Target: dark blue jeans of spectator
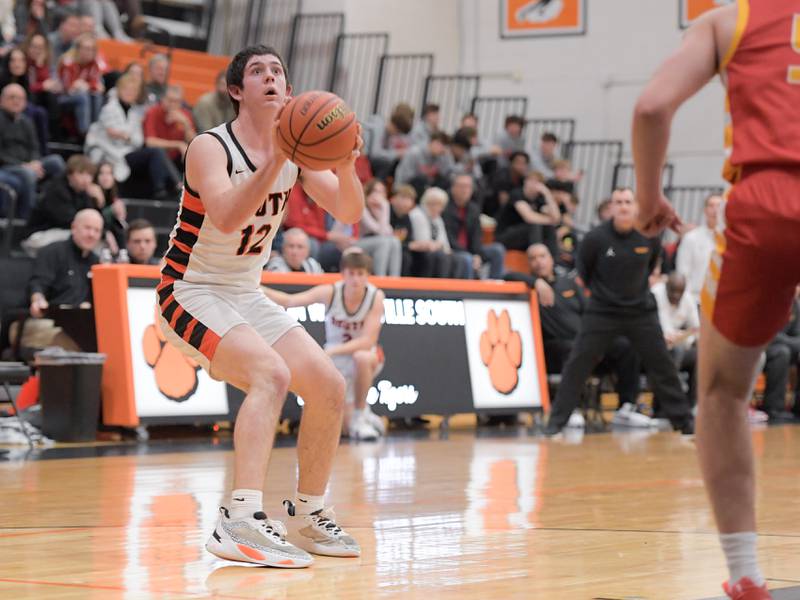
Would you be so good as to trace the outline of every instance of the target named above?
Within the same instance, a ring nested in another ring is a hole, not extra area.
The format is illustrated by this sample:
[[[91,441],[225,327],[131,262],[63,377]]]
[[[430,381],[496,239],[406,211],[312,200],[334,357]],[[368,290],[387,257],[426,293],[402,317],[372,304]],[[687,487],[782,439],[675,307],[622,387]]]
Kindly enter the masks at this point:
[[[71,109],[75,117],[78,130],[81,135],[86,134],[92,122],[96,120],[102,107],[103,101],[103,95],[98,93],[86,92],[75,92],[77,93],[62,94],[59,98],[58,102],[61,107],[66,107]]]
[[[20,165],[13,165],[0,168],[0,180],[9,185],[17,192],[17,217],[27,219],[35,202],[38,179],[34,171],[27,167]],[[53,154],[45,156],[40,159],[45,173],[44,177],[47,178],[61,175],[65,169],[65,164],[62,156]]]
[[[488,277],[491,279],[502,279],[504,272],[505,248],[500,244],[495,242],[488,245],[482,246],[483,254],[489,265],[489,272]],[[473,262],[473,256],[469,251],[454,250],[456,264],[460,264],[460,277],[467,279],[475,279],[475,272]]]
[[[29,102],[26,107],[24,114],[29,117],[34,124],[41,154],[46,154],[48,147],[50,135],[49,122],[49,117],[46,109],[33,103]]]
[[[142,147],[126,155],[125,158],[132,172],[130,176],[147,176],[152,184],[154,194],[159,194],[165,192],[171,192],[177,185],[180,178],[163,148]]]

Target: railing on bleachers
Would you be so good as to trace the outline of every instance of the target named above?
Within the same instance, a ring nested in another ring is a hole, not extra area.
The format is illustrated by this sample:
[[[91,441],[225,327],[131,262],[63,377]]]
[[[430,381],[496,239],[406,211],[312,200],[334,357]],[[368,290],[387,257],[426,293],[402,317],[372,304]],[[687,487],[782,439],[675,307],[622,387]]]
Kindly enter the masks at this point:
[[[575,128],[576,124],[575,119],[569,118],[532,118],[526,120],[525,130],[524,133],[526,141],[525,147],[529,150],[534,149],[538,149],[541,136],[545,133],[553,133],[559,139],[559,147],[557,151],[558,156],[574,140]]]
[[[392,109],[397,103],[406,102],[413,107],[419,106],[423,98],[425,78],[433,73],[434,54],[386,54],[381,56],[373,104],[372,113],[388,117]]]
[[[293,18],[303,10],[301,0],[247,0],[246,5],[244,0],[226,0],[218,5],[209,40],[209,49],[217,53],[231,55],[247,45],[264,44],[274,47],[284,58],[288,56]]]
[[[478,128],[479,138],[484,141],[491,142],[504,128],[505,118],[510,115],[517,115],[524,118],[527,112],[528,97],[485,97],[477,96],[472,99],[470,112],[474,113],[478,118]]]
[[[296,94],[315,89],[322,89],[329,84],[334,73],[337,41],[344,28],[344,13],[321,13],[319,14],[298,14],[294,16],[289,50],[286,60],[294,93]]]
[[[447,132],[452,133],[458,128],[462,114],[471,110],[471,100],[479,95],[480,81],[480,75],[429,75],[426,79],[420,111],[424,105],[431,103],[438,104],[440,108],[440,128]]]
[[[635,176],[634,165],[631,163],[618,163],[614,168],[614,174],[611,189],[616,189],[622,187],[635,189]],[[665,190],[672,187],[674,178],[674,165],[670,163],[666,163],[662,171],[662,189]]]
[[[671,186],[665,190],[665,194],[670,200],[678,215],[685,224],[700,224],[704,222],[704,218],[703,213],[705,201],[708,196],[714,194],[719,195],[723,194],[724,190],[723,186],[709,185],[699,185],[697,186]]]
[[[600,201],[609,195],[612,189],[615,166],[621,161],[623,146],[623,142],[618,140],[582,140],[570,142],[564,149],[564,157],[571,161],[573,170],[582,171],[583,175],[576,187],[576,192],[579,202],[575,218],[578,227],[589,228],[596,221],[596,208]]]
[[[329,89],[344,99],[360,119],[365,119],[371,114],[374,98],[374,91],[378,83],[380,59],[388,51],[389,33],[356,33],[354,34],[340,34],[337,39],[333,72]]]

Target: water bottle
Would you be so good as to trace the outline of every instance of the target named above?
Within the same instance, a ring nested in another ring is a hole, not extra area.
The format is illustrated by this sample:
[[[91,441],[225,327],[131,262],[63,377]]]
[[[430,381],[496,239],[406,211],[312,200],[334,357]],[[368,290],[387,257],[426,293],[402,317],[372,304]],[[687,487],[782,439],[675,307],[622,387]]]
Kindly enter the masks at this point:
[[[127,249],[123,248],[119,250],[116,262],[119,264],[126,264],[130,263],[129,255]]]
[[[99,259],[101,264],[109,264],[113,263],[111,251],[108,247],[103,247],[100,252],[100,257]]]

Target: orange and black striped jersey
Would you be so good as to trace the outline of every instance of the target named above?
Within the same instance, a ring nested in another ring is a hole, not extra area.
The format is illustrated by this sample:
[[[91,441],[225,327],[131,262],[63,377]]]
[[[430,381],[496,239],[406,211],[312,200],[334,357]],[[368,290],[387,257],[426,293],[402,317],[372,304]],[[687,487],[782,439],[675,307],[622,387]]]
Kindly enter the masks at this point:
[[[299,169],[295,164],[287,161],[270,190],[266,192],[263,202],[249,221],[238,231],[227,234],[218,230],[207,216],[201,198],[190,186],[191,182],[185,182],[176,225],[172,232],[162,271],[162,280],[182,280],[188,283],[211,284],[258,289],[263,268],[270,255],[272,241],[282,221],[291,189],[297,180]],[[201,134],[214,136],[223,146],[227,155],[227,169],[233,186],[240,184],[255,173],[256,168],[235,136],[230,123],[226,123]]]

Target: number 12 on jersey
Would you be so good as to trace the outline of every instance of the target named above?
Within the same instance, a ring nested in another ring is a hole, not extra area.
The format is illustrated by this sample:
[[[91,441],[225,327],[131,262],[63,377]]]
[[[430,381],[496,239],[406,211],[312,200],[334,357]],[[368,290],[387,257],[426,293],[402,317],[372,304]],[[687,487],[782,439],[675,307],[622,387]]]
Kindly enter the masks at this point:
[[[250,225],[241,230],[242,237],[240,245],[236,253],[237,256],[246,255],[259,255],[263,250],[263,242],[271,230],[271,224],[264,224],[255,233],[258,238],[251,246],[250,242],[254,232],[254,226]]]

